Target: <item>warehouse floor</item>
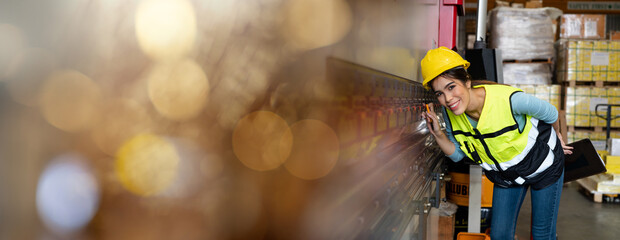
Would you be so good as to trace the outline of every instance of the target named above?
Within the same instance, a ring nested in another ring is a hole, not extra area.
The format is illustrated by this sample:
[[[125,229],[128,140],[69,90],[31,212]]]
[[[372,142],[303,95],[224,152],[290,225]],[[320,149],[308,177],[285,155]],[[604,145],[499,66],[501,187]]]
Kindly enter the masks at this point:
[[[557,224],[557,232],[559,240],[575,240],[598,239],[618,239],[620,235],[620,203],[597,203],[578,191],[578,185],[575,181],[564,185],[560,206],[558,223]],[[518,219],[517,234],[519,240],[524,240],[529,239],[530,232],[531,208],[530,196],[528,195],[525,199]]]

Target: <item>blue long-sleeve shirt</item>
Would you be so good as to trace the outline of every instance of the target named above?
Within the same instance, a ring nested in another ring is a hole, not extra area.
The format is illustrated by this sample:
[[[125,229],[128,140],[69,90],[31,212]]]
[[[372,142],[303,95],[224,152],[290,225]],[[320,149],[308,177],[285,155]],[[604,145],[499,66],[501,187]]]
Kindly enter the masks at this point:
[[[526,115],[531,116],[541,121],[551,124],[558,120],[558,110],[552,105],[546,101],[537,98],[523,92],[517,92],[511,96],[511,107],[519,128],[521,131],[525,127],[526,119]],[[466,156],[460,148],[458,143],[452,133],[451,124],[446,124],[446,131],[448,138],[455,144],[455,152],[447,157],[456,162],[459,161]],[[477,127],[477,121],[472,119],[468,115],[467,118],[473,127]],[[449,122],[449,121],[445,107],[443,112],[445,121]]]

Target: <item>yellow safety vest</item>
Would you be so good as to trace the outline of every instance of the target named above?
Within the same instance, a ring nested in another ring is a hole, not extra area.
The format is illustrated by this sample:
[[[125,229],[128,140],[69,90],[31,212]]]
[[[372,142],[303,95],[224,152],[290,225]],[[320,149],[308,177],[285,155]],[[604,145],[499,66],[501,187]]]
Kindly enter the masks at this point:
[[[450,111],[446,110],[451,126],[453,135],[460,145],[460,149],[471,159],[478,163],[485,169],[490,180],[501,186],[521,185],[527,183],[541,182],[537,188],[548,184],[548,180],[541,177],[550,171],[556,181],[563,168],[563,153],[555,132],[549,124],[526,115],[525,126],[521,132],[511,108],[510,96],[515,93],[522,90],[513,87],[497,84],[499,85],[479,85],[474,88],[484,87],[486,91],[484,104],[476,129],[472,126],[465,114],[455,115]],[[561,165],[561,170],[557,167]]]

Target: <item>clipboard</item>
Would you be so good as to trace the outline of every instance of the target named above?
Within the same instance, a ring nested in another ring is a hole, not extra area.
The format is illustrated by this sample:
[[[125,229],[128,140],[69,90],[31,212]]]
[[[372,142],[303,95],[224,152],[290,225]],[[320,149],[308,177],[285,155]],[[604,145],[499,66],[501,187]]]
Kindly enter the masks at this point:
[[[565,169],[564,182],[570,182],[582,178],[606,172],[605,164],[596,151],[590,139],[582,139],[567,145],[574,147],[573,153],[569,155],[565,155]]]

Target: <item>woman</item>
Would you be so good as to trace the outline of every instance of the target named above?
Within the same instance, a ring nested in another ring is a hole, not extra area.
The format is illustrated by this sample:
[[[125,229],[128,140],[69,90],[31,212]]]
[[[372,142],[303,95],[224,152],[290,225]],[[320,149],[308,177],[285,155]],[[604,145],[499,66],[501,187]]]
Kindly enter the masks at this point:
[[[512,87],[498,84],[478,84],[472,81],[466,70],[470,64],[457,53],[444,47],[429,50],[421,63],[424,87],[433,92],[442,106],[446,127],[446,132],[441,130],[436,113],[432,110],[423,114],[431,133],[444,153],[454,161],[459,161],[465,157],[469,157],[483,168],[487,177],[494,183],[491,229],[491,240],[514,239],[517,219],[520,208],[527,191],[531,186],[532,216],[532,235],[534,239],[555,239],[557,217],[564,175],[564,154],[571,154],[572,147],[565,146],[559,131],[558,113],[554,106]]]

